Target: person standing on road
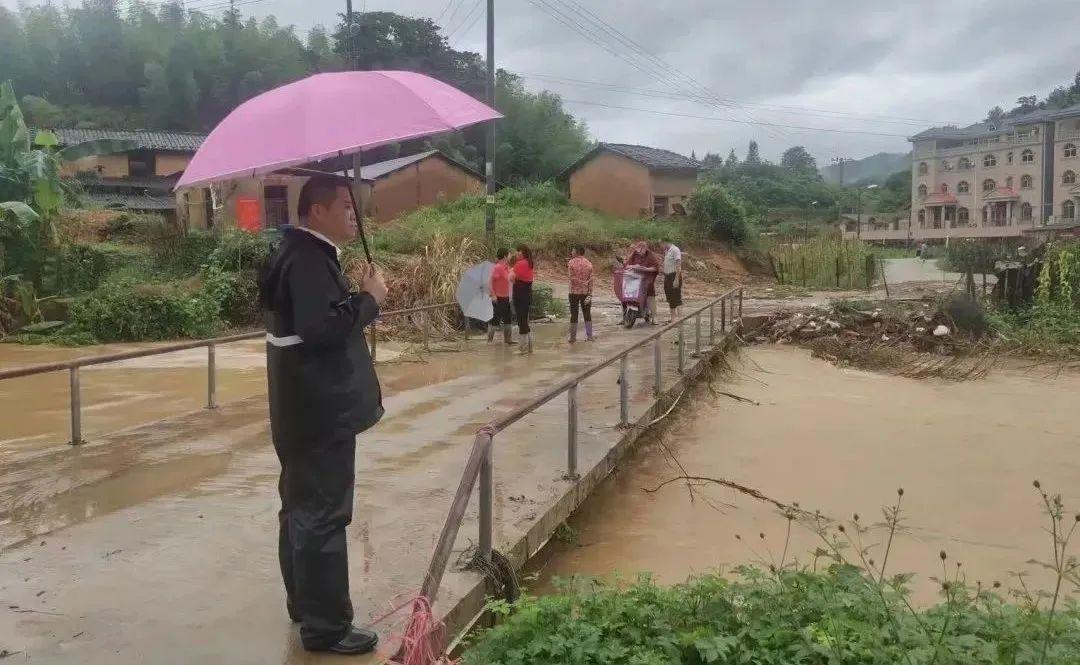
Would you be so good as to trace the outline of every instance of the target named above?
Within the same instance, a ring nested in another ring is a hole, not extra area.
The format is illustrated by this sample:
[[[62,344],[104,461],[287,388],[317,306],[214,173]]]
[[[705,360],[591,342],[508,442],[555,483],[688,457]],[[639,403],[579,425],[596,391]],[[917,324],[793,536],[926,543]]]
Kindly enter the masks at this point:
[[[569,287],[569,299],[570,319],[568,339],[568,343],[575,343],[577,338],[578,318],[579,307],[583,316],[586,337],[586,341],[594,341],[591,313],[591,304],[593,285],[593,267],[590,261],[585,258],[585,246],[576,244],[573,251],[575,255],[568,261]]]
[[[339,246],[353,239],[358,232],[347,187],[335,178],[315,176],[301,188],[298,209],[301,226],[288,229],[260,273],[260,299],[266,321],[268,393],[273,444],[280,462],[279,559],[290,619],[301,623],[300,637],[305,650],[357,655],[375,650],[377,634],[352,626],[353,612],[349,589],[346,527],[352,520],[356,436],[376,424],[384,414],[381,391],[363,330],[376,319],[388,291],[381,274],[372,267],[358,292],[350,292],[338,260]]]
[[[512,291],[513,306],[519,329],[519,351],[524,354],[533,353],[533,342],[529,322],[532,297],[532,288],[534,276],[534,264],[530,250],[525,244],[517,246],[517,254],[512,273],[513,286]]]
[[[679,316],[682,303],[682,291],[683,279],[681,250],[668,239],[664,238],[661,242],[661,248],[664,252],[663,262],[664,284],[665,295],[670,310],[669,323],[673,321]]]
[[[508,265],[509,250],[505,248],[499,248],[496,254],[496,261],[489,280],[489,290],[493,305],[494,315],[488,326],[487,339],[489,343],[493,342],[495,337],[497,328],[501,327],[505,344],[512,344],[512,322],[510,298],[510,273]]]

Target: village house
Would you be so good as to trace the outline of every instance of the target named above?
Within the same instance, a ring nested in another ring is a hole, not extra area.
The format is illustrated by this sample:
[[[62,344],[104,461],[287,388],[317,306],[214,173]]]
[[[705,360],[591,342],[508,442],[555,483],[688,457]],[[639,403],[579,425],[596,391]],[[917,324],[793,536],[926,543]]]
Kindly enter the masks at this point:
[[[124,152],[91,156],[63,163],[61,167],[61,175],[77,179],[83,187],[85,200],[89,203],[103,208],[162,214],[174,218],[177,214],[177,199],[173,189],[179,177],[204,139],[206,135],[183,132],[130,130],[67,129],[52,129],[62,147],[100,140],[124,141],[138,147]]]
[[[568,187],[569,197],[576,204],[621,217],[667,217],[674,214],[685,214],[685,202],[696,187],[700,162],[671,151],[638,145],[610,143],[600,143],[562,172],[558,179]]]
[[[361,167],[362,184],[358,191],[365,218],[380,223],[386,223],[418,208],[456,199],[465,194],[481,194],[485,187],[484,178],[475,170],[448,157],[435,149],[413,155],[373,163]],[[299,192],[307,177],[287,174],[270,174],[259,178],[240,179],[215,186],[213,194],[216,217],[234,221],[239,227],[250,230],[296,225]],[[211,195],[208,189],[182,192],[188,208],[186,219],[190,228],[209,228],[214,221],[206,217],[203,199]]]
[[[936,127],[913,136],[910,234],[907,229],[861,229],[862,240],[929,240],[950,238],[1001,238],[1049,235],[1038,230],[1045,225],[1069,231],[1080,215],[1080,104],[1063,109],[1040,110],[1014,117],[977,123],[966,127]]]

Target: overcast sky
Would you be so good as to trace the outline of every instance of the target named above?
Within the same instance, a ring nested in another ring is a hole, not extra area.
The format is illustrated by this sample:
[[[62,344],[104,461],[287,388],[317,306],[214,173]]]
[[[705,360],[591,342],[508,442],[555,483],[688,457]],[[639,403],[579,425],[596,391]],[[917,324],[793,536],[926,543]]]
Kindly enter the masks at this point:
[[[1070,81],[1080,66],[1076,26],[1080,25],[1080,2],[1073,0],[739,0],[496,0],[496,65],[512,71],[560,79],[526,76],[529,88],[557,90],[598,140],[647,144],[687,153],[726,152],[734,146],[741,159],[751,138],[759,141],[763,156],[774,159],[790,145],[805,145],[822,165],[837,156],[858,158],[882,151],[908,151],[906,137],[933,124],[977,122],[995,103],[1007,107],[1020,95],[1047,93],[1052,87]],[[484,50],[483,0],[354,0],[355,10],[385,10],[442,20],[456,49]],[[346,0],[236,0],[242,12],[258,16],[273,14],[302,34],[316,24],[333,25]],[[592,37],[582,36],[564,23],[585,26],[582,6],[671,67],[667,69],[634,53],[631,45],[595,27],[585,29]],[[747,123],[769,123],[814,128],[794,129]],[[209,6],[213,0],[188,0],[189,6]],[[559,9],[563,23],[550,15]]]

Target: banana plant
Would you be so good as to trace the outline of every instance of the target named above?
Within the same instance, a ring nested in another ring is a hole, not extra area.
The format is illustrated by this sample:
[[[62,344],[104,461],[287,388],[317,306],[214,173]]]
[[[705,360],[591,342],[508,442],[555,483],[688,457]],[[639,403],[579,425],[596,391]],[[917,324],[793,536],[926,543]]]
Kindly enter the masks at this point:
[[[30,271],[34,283],[40,288],[40,279],[43,263],[58,244],[56,217],[65,200],[74,199],[74,187],[60,175],[60,163],[89,156],[127,151],[138,147],[137,143],[124,140],[97,140],[60,148],[60,141],[54,132],[47,130],[37,131],[32,140],[10,80],[0,84],[0,267],[2,265],[5,246],[15,237],[28,237],[32,226],[36,226],[38,256]]]

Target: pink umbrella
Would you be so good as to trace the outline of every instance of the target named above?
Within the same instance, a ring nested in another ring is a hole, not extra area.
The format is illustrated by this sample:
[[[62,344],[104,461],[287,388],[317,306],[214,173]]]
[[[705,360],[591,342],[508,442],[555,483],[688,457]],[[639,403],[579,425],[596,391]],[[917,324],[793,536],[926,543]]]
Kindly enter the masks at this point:
[[[318,74],[266,92],[242,104],[229,114],[207,137],[178,181],[177,188],[200,186],[226,180],[258,176],[279,170],[336,156],[347,155],[387,144],[451,131],[502,117],[498,112],[455,88],[422,74],[404,71],[357,71]]]

